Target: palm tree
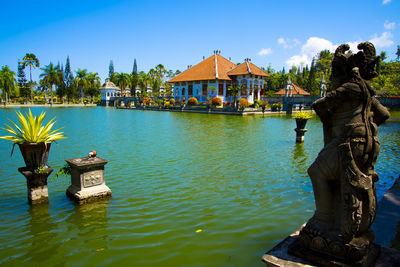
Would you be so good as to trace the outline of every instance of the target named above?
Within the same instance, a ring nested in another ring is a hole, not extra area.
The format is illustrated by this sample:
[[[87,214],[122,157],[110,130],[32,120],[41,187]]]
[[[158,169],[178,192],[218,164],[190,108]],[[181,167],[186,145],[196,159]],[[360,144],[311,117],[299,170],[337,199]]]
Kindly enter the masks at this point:
[[[129,84],[129,75],[126,73],[120,72],[122,73],[116,73],[115,78],[117,85],[121,90],[122,95],[125,96],[126,94],[125,89]]]
[[[162,64],[158,64],[155,68],[155,70],[159,79],[160,79],[162,82],[164,78],[167,73],[167,71],[163,65]]]
[[[3,66],[1,70],[0,71],[0,87],[2,90],[2,92],[5,97],[5,105],[6,103],[7,105],[9,96],[12,92],[16,92],[18,90],[17,81],[15,76],[16,74],[7,67],[9,66]]]
[[[100,83],[100,77],[99,77],[97,72],[87,73],[87,79],[86,77],[88,87],[87,92],[87,94],[91,97],[90,102],[93,103],[93,97],[97,95],[98,95],[99,91]]]
[[[88,82],[87,78],[88,74],[86,69],[80,70],[82,69],[78,69],[76,72],[75,82],[77,87],[78,88],[80,89],[81,99],[81,103],[83,103],[83,99],[84,95],[83,88],[87,88],[88,86]]]
[[[141,72],[139,76],[138,83],[139,86],[141,90],[141,94],[142,98],[146,93],[146,90],[148,85],[149,79],[150,81],[149,74],[148,76],[145,72]]]
[[[23,67],[25,70],[26,66],[29,66],[30,68],[30,81],[31,97],[31,101],[33,104],[33,91],[32,72],[32,66],[34,69],[40,66],[40,64],[38,58],[32,53],[26,53],[26,54],[23,59]]]
[[[54,66],[52,62],[50,62],[49,65],[47,65],[43,68],[40,69],[44,71],[43,72],[39,77],[46,81],[46,82],[49,86],[51,97],[51,106],[53,103],[53,85],[56,85],[60,83],[60,79],[59,70],[60,69],[59,65]]]

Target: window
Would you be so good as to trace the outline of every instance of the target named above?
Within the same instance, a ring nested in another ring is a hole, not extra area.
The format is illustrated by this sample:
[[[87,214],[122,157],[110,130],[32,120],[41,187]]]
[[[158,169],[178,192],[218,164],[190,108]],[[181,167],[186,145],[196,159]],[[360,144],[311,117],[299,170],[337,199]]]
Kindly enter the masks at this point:
[[[202,95],[207,95],[207,91],[208,85],[207,84],[203,84],[202,87]]]
[[[224,85],[223,84],[219,84],[218,87],[218,95],[223,95],[224,93],[223,92],[224,90],[223,89]]]
[[[191,83],[188,87],[188,95],[193,95],[193,86]]]

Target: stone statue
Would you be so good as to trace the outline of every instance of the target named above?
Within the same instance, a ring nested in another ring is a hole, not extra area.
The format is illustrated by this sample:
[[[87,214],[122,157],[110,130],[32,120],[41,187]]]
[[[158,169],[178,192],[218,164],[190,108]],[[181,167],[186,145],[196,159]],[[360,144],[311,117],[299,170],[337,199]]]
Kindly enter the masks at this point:
[[[377,75],[376,68],[379,58],[372,43],[364,42],[358,45],[359,52],[355,54],[345,51],[349,50],[348,44],[342,44],[336,49],[332,63],[331,90],[325,97],[319,99],[313,103],[313,108],[323,123],[324,135],[324,147],[308,170],[313,186],[316,208],[315,214],[301,231],[299,237],[301,246],[312,253],[316,252],[322,257],[330,258],[350,264],[362,264],[366,259],[373,246],[374,234],[370,227],[375,218],[377,205],[374,181],[378,181],[378,176],[374,170],[375,163],[379,152],[379,142],[377,138],[378,125],[384,122],[389,116],[388,110],[374,97],[375,93],[373,88],[368,81]]]

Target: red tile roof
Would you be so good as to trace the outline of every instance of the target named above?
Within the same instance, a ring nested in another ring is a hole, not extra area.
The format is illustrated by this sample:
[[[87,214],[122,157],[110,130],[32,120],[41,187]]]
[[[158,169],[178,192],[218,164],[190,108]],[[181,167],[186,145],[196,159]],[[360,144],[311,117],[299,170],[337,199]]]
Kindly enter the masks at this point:
[[[242,75],[250,74],[267,77],[271,75],[268,74],[258,67],[250,62],[246,61],[227,73],[227,75],[231,76]]]
[[[237,66],[232,62],[218,54],[215,54],[187,70],[181,73],[169,81],[170,83],[188,81],[211,80],[219,79],[220,80],[232,80],[226,73],[231,70]]]
[[[293,96],[298,95],[302,95],[304,96],[309,95],[311,94],[302,89],[298,86],[295,84],[291,84],[293,85],[292,94]],[[286,91],[285,87],[284,89],[282,89],[275,93],[277,95],[285,95]]]

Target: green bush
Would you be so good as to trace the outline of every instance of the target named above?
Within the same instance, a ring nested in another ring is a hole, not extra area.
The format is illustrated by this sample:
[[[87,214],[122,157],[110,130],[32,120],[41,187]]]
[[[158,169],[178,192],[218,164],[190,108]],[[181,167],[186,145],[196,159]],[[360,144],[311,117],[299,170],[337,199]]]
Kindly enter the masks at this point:
[[[162,106],[164,102],[162,99],[157,99],[156,102],[159,106]]]

